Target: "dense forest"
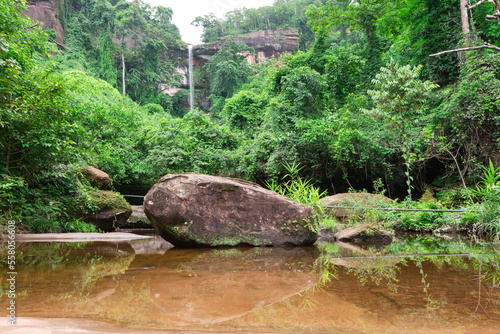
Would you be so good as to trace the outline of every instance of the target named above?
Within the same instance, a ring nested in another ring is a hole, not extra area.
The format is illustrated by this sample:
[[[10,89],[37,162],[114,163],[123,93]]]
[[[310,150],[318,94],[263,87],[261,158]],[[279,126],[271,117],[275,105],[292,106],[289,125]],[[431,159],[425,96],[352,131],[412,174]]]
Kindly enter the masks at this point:
[[[242,178],[264,184],[279,184],[287,173],[286,166],[299,166],[295,173],[331,194],[362,190],[383,192],[388,196],[415,203],[426,192],[433,192],[442,206],[465,206],[483,212],[467,214],[465,223],[483,223],[500,228],[500,172],[500,31],[498,2],[483,1],[464,9],[459,0],[369,0],[347,1],[277,0],[273,6],[231,11],[222,20],[211,15],[196,18],[192,24],[204,27],[203,41],[211,43],[225,36],[227,42],[202,68],[209,85],[211,106],[208,110],[185,110],[188,93],[181,89],[172,97],[162,92],[165,87],[180,86],[174,67],[185,65],[187,53],[168,7],[152,7],[141,1],[59,0],[58,17],[64,29],[64,48],[54,43],[55,34],[21,15],[27,2],[19,0],[0,0],[0,224],[12,218],[36,231],[72,231],[84,228],[78,217],[99,208],[93,196],[94,189],[81,175],[81,166],[92,165],[110,174],[116,184],[150,185],[167,173],[193,172]],[[296,52],[252,66],[241,53],[249,47],[230,38],[251,31],[290,27],[299,29],[299,46]],[[430,55],[460,48],[465,50],[434,56]]]

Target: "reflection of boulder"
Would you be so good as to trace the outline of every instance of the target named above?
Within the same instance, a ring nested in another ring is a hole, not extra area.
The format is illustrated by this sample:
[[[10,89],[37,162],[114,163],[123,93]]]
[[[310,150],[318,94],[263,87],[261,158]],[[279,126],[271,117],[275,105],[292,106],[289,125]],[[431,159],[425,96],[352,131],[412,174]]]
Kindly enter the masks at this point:
[[[26,293],[30,300],[22,298],[22,307],[35,310],[38,317],[57,315],[67,317],[77,313],[79,317],[102,319],[113,322],[164,326],[198,324],[212,324],[235,318],[274,303],[285,300],[314,286],[319,280],[319,274],[312,268],[319,254],[317,247],[201,249],[193,250],[171,249],[164,255],[136,255],[129,251],[130,246],[122,244],[109,244],[100,243],[90,245],[83,250],[89,255],[96,251],[95,256],[87,260],[79,258],[75,268],[66,268],[70,264],[64,261],[58,270],[48,270],[30,281],[32,285],[20,284],[20,293],[36,284],[39,293]],[[114,250],[115,256],[109,257]]]
[[[177,324],[205,324],[216,323],[240,316],[254,310],[286,299],[310,288],[318,282],[318,275],[310,271],[319,253],[316,247],[307,248],[260,248],[244,249],[240,248],[209,250],[202,252],[172,250],[162,257],[157,265],[148,275],[155,278],[149,280],[151,300],[164,316]],[[141,282],[140,276],[136,276],[134,281]]]
[[[280,246],[313,244],[318,236],[308,228],[311,211],[309,207],[295,202],[270,190],[265,189],[254,183],[242,180],[191,173],[166,175],[149,191],[144,200],[144,211],[161,236],[176,246],[181,247],[230,246],[262,246],[269,245]]]
[[[161,237],[156,234],[153,238],[145,239],[130,241],[130,245],[134,250],[136,255],[137,254],[143,255],[148,254],[158,254],[163,255],[166,251],[174,246],[170,243],[166,241]]]

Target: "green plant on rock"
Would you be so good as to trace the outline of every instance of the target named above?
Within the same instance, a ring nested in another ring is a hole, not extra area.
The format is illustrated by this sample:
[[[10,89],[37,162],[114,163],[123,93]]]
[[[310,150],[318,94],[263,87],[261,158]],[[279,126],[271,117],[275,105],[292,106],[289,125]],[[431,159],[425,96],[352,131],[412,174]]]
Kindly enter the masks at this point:
[[[304,167],[300,167],[294,161],[291,165],[286,162],[283,166],[286,169],[287,173],[283,179],[288,179],[283,183],[279,183],[272,179],[270,182],[266,182],[266,185],[269,189],[289,198],[299,203],[313,207],[317,206],[317,201],[326,195],[327,191],[320,192],[319,188],[315,187],[311,180],[304,179],[299,176],[299,172]]]
[[[318,200],[326,195],[327,191],[320,192],[319,188],[315,186],[311,180],[304,179],[299,176],[299,172],[304,167],[300,167],[294,161],[291,165],[286,162],[283,166],[286,169],[287,173],[283,179],[288,179],[283,183],[279,183],[275,180],[271,180],[270,182],[266,182],[266,186],[271,190],[276,192],[297,202],[311,207],[314,211],[314,216],[308,226],[309,229],[317,233],[320,231],[319,220],[323,214],[323,210],[321,206],[317,204]]]

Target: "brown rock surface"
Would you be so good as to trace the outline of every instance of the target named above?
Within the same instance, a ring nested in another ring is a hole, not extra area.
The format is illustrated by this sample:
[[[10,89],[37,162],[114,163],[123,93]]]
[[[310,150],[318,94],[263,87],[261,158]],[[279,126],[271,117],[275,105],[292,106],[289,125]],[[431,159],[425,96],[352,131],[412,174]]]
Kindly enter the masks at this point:
[[[103,190],[107,189],[112,185],[112,181],[109,175],[106,173],[96,168],[89,166],[83,166],[82,168],[82,172],[87,180],[89,181],[91,185],[98,188]]]
[[[392,241],[392,237],[386,233],[368,224],[361,224],[359,225],[353,226],[338,232],[335,236],[336,236],[337,240],[344,241],[349,241],[357,243],[379,243],[390,244]]]
[[[314,243],[318,235],[309,229],[308,225],[311,212],[310,208],[262,187],[254,183],[242,180],[191,173],[166,175],[149,191],[144,200],[144,207],[146,215],[163,238],[178,247],[243,246],[271,246],[306,245]]]
[[[59,5],[60,0],[47,1],[33,0],[29,0],[28,3],[27,10],[22,13],[22,15],[26,15],[34,21],[43,23],[43,29],[54,29],[56,34],[56,42],[61,45],[63,41],[64,35],[63,29],[61,24],[57,16],[57,12]]]
[[[265,58],[269,58],[280,55],[284,53],[291,53],[297,48],[299,36],[297,29],[286,29],[278,28],[278,29],[258,31],[234,37],[235,42],[243,42],[249,46],[254,48],[257,53],[257,59]],[[208,44],[195,45],[193,50],[195,55],[214,55],[226,41],[226,38],[223,38],[216,43]]]

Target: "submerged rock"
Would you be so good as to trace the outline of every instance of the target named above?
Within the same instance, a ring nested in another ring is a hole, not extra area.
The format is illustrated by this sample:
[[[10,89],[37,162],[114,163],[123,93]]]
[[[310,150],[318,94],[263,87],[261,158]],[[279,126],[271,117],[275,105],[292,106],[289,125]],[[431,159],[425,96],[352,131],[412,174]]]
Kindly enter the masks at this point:
[[[166,175],[149,191],[144,200],[144,207],[146,215],[163,238],[178,247],[237,246],[293,246],[314,244],[318,235],[309,228],[310,208],[251,182],[237,179],[190,173]]]

